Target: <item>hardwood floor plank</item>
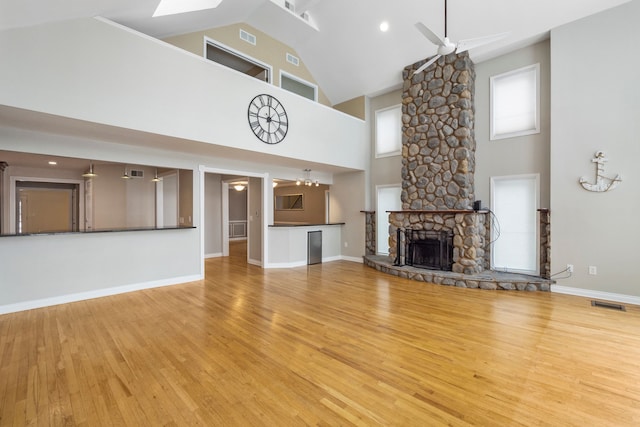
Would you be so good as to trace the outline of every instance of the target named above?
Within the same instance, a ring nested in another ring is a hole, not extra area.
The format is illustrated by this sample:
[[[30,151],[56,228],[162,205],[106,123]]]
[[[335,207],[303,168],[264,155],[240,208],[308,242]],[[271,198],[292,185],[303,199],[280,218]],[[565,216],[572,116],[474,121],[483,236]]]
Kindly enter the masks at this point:
[[[640,426],[640,307],[628,305],[625,313],[591,307],[588,299],[559,294],[496,292],[432,285],[386,275],[356,263],[336,262],[284,270],[266,270],[246,264],[245,247],[235,244],[230,257],[206,260],[206,280],[0,316],[0,426],[25,425],[162,425],[169,426],[356,425],[465,425]]]

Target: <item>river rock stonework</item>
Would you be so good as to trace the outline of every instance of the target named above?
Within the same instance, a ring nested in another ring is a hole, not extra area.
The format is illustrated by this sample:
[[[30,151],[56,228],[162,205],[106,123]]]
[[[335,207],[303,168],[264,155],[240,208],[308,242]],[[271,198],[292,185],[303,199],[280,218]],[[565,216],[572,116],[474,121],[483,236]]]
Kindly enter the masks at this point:
[[[395,259],[397,252],[397,229],[402,229],[444,231],[451,231],[453,235],[453,261],[452,272],[470,275],[476,274],[488,269],[489,254],[486,248],[490,231],[489,226],[486,222],[487,216],[485,212],[436,211],[432,212],[426,211],[391,212],[390,217],[390,256]],[[401,255],[400,264],[405,264],[405,256]],[[400,251],[402,255],[405,251]]]
[[[390,212],[389,256],[379,261],[372,255],[364,256],[366,264],[381,271],[409,279],[451,286],[497,290],[550,291],[550,229],[548,212],[541,213],[541,278],[511,275],[490,270],[491,226],[490,211],[472,210],[474,199],[475,142],[474,127],[474,66],[467,53],[443,56],[424,71],[414,75],[414,71],[427,60],[406,67],[403,71],[404,83],[402,99],[402,211]],[[403,230],[424,230],[445,231],[453,233],[453,264],[450,271],[430,270],[406,265],[404,257],[408,246],[403,239]]]
[[[419,62],[403,69],[404,84],[402,99],[402,176],[403,186],[401,199],[403,210],[425,210],[470,209],[474,200],[475,142],[474,133],[474,87],[475,73],[473,63],[466,52],[461,54],[451,54],[441,58],[423,72],[414,75],[414,71],[424,62]]]

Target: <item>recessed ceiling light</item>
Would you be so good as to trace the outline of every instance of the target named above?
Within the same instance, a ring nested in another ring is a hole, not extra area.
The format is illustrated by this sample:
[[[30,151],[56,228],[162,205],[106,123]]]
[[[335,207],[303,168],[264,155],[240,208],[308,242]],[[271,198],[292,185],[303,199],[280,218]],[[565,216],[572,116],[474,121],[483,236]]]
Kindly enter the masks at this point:
[[[152,16],[154,17],[170,15],[216,8],[220,4],[222,0],[161,0]]]
[[[57,165],[57,162],[55,161],[48,161],[48,164],[51,165]]]
[[[383,21],[380,25],[379,27],[381,32],[387,32],[389,29],[389,23],[387,21]]]

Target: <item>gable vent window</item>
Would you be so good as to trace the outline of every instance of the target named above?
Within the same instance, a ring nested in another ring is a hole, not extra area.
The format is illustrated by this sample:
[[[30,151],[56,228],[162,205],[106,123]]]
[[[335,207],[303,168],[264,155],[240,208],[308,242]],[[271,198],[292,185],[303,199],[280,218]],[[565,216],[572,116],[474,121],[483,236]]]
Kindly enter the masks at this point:
[[[244,30],[240,29],[240,39],[241,39],[253,45],[256,45],[256,36]]]
[[[287,62],[288,62],[296,66],[299,66],[299,58],[287,52],[286,57]]]

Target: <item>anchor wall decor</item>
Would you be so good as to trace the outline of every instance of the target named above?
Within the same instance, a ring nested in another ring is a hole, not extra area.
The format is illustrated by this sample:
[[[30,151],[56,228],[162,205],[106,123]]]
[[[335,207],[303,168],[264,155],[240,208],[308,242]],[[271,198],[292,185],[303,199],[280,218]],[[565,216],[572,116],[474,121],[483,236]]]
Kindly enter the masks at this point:
[[[605,192],[614,189],[621,181],[620,175],[618,174],[613,178],[606,177],[604,174],[604,165],[607,161],[604,151],[597,151],[594,156],[592,162],[597,164],[596,177],[596,183],[589,183],[585,177],[580,177],[579,182],[583,188],[589,191],[596,192]]]

